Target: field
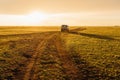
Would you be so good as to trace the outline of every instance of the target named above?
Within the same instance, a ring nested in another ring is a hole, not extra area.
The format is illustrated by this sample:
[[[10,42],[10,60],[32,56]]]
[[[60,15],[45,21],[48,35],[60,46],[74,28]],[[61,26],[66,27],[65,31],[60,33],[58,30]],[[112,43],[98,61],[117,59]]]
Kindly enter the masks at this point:
[[[82,28],[76,27],[72,27],[69,33],[64,33],[60,32],[60,28],[58,27],[0,27],[0,80],[119,80],[120,78],[120,28],[118,27],[80,27]]]

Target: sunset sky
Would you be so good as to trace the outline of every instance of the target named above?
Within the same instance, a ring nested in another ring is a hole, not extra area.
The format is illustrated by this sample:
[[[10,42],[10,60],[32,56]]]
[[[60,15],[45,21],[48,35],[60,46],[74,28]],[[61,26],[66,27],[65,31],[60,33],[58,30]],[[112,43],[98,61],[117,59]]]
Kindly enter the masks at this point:
[[[0,0],[0,26],[21,26],[29,26],[35,25],[40,26],[44,25],[45,26],[54,26],[63,24],[74,25],[87,25],[92,26],[100,25],[98,26],[106,25],[104,26],[116,25],[120,25],[120,0]]]

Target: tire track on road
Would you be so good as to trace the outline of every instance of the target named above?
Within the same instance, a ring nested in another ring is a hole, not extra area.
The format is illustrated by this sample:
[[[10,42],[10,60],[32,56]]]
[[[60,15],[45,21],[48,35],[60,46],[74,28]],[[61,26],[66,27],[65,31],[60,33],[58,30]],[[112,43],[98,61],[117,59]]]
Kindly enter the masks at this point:
[[[79,72],[78,68],[73,61],[70,54],[66,49],[66,46],[63,44],[66,44],[62,42],[62,36],[60,35],[55,38],[56,39],[55,43],[58,53],[60,57],[61,63],[62,61],[62,66],[64,69],[64,74],[66,74],[68,78],[66,79],[69,80],[80,80],[82,78],[82,74],[80,73]]]
[[[34,72],[33,68],[35,65],[37,58],[37,57],[41,52],[42,54],[43,49],[44,49],[46,42],[47,44],[47,40],[49,40],[54,34],[55,33],[52,33],[45,35],[45,38],[44,36],[42,42],[41,40],[37,48],[35,53],[33,55],[29,62],[28,66],[27,66],[25,74],[23,80],[31,80],[32,75],[33,77]]]
[[[65,47],[63,42],[62,41],[61,33],[55,32],[51,34],[47,35],[49,36],[44,36],[47,37],[43,39],[39,44],[34,55],[33,56],[28,66],[27,67],[26,73],[23,80],[78,80],[82,78],[82,74],[80,74],[78,68],[75,64],[71,57],[71,56],[68,51],[67,53],[66,47]],[[43,74],[44,73],[46,74]],[[46,75],[48,76],[45,76]]]

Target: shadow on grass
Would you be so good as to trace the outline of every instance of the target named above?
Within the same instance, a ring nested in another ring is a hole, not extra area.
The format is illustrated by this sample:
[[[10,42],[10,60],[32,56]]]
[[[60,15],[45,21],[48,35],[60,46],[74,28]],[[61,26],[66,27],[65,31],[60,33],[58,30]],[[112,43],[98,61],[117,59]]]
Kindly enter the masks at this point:
[[[79,71],[78,70],[78,74],[81,74],[82,72],[82,77],[83,78],[79,79],[79,76],[77,80],[119,80],[120,78],[119,76],[115,76],[113,75],[109,76],[109,73],[108,75],[106,71],[101,71],[103,70],[99,68],[94,65],[92,65],[83,58],[82,58],[80,54],[75,50],[73,49],[75,48],[71,47],[69,52],[71,56],[71,57],[73,60],[73,61],[77,67]]]
[[[11,37],[15,37],[18,36],[16,37],[26,36],[37,35],[45,33],[56,33],[60,31],[48,31],[46,32],[37,32],[29,33],[17,34],[10,34],[4,35],[0,35],[0,38],[6,38]]]
[[[81,57],[77,55],[78,56],[72,56],[72,58],[74,61],[79,71],[79,75],[80,74],[82,73],[82,77],[81,80],[108,80],[106,79],[111,80],[109,79],[114,80],[118,80],[120,77],[118,76],[113,76],[115,75],[111,76],[108,76],[110,75],[106,73],[108,72],[102,71],[101,70],[101,69],[95,66],[91,65],[85,60],[81,58]]]
[[[109,40],[116,40],[114,38],[107,36],[95,34],[82,33],[74,32],[69,32],[72,34],[80,35],[92,38],[104,39]]]

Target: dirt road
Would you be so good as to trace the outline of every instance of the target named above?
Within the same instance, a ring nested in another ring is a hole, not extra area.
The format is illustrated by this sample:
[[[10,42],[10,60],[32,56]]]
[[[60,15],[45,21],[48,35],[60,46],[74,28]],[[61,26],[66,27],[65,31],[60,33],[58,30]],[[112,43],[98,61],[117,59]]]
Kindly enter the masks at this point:
[[[32,73],[33,70],[34,72],[33,68],[35,65],[37,58],[40,54],[41,52],[42,54],[42,50],[43,51],[46,44],[48,40],[54,36],[54,34],[53,34],[48,35],[50,34],[47,35],[44,37],[43,38],[42,42],[41,40],[36,50],[36,52],[35,52],[30,60],[28,65],[26,69],[26,72],[24,76],[23,80],[30,80],[30,78],[33,74]],[[40,52],[40,53],[39,54],[39,52]]]
[[[37,48],[35,53],[34,53],[32,58],[30,60],[28,65],[27,65],[25,74],[23,80],[76,80],[82,77],[80,75],[79,73],[78,75],[79,71],[77,67],[76,67],[74,62],[73,62],[71,57],[69,53],[66,51],[63,41],[61,39],[61,33],[59,32],[55,33],[53,32],[49,34],[44,37],[43,38],[40,42]]]

